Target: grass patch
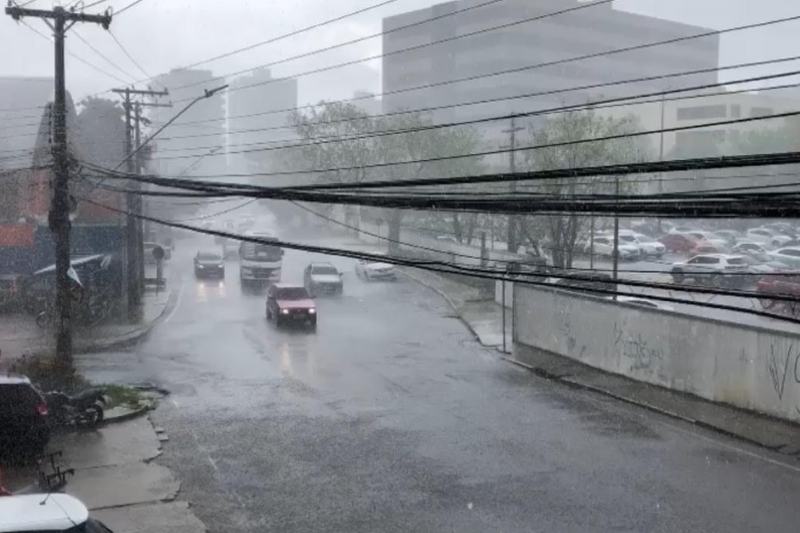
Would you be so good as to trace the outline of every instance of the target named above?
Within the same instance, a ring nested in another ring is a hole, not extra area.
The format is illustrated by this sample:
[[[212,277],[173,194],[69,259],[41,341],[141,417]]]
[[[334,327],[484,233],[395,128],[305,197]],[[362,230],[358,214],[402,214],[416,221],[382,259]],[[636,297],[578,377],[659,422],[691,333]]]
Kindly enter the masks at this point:
[[[107,407],[110,408],[121,406],[133,409],[137,409],[150,403],[150,398],[139,390],[132,387],[121,385],[103,385],[99,387],[104,389],[106,394],[110,399]]]

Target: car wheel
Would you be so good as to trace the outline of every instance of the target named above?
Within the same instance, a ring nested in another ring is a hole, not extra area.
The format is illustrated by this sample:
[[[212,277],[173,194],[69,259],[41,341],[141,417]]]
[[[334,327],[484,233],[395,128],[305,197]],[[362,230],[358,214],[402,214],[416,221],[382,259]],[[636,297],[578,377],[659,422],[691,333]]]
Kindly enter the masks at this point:
[[[685,277],[684,272],[678,269],[676,269],[672,271],[672,277],[674,282],[679,284],[684,282],[685,281]]]

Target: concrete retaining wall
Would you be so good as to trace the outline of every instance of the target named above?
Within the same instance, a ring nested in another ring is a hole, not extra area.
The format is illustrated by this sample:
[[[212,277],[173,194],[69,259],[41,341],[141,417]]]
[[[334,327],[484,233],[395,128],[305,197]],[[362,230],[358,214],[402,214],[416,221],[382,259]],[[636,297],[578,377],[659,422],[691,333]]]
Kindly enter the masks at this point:
[[[514,289],[514,356],[524,363],[530,350],[515,349],[519,344],[544,352],[558,354],[606,371],[716,401],[794,421],[800,423],[800,336],[664,311],[653,310],[563,291],[517,285]]]

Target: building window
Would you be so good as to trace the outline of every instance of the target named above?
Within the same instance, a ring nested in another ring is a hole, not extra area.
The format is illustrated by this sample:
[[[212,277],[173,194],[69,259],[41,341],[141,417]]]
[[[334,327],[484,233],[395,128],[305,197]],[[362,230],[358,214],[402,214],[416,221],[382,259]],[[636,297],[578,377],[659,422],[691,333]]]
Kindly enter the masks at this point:
[[[708,106],[699,106],[680,108],[677,111],[677,120],[696,120],[720,118],[725,118],[727,115],[727,105],[710,105]]]

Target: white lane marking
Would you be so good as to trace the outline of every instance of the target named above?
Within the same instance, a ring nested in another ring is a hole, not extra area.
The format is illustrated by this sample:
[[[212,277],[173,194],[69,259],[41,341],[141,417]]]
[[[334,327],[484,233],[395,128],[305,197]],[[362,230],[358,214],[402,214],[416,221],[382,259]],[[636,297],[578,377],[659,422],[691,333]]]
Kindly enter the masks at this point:
[[[175,305],[170,313],[164,320],[165,324],[169,322],[175,314],[181,304],[182,300],[182,296],[185,285],[182,281],[176,300]]]

